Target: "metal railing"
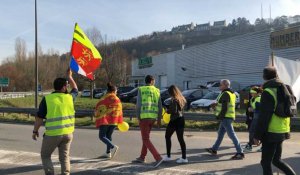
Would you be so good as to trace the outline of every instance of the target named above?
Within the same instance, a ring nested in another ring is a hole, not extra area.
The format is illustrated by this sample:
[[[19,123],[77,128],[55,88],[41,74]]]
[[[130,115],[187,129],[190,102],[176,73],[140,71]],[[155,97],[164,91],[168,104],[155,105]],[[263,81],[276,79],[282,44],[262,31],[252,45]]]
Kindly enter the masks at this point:
[[[186,120],[203,121],[216,121],[216,117],[212,114],[206,113],[197,113],[187,112],[183,115],[185,116]],[[37,111],[35,108],[19,108],[7,107],[3,107],[1,108],[0,109],[0,113],[3,113],[3,115],[6,113],[17,113],[26,114],[29,116],[28,117],[36,115]],[[75,117],[91,117],[92,121],[94,116],[94,111],[89,109],[77,109],[75,115]],[[135,116],[136,118],[136,111],[134,110],[123,110],[123,116],[130,119],[131,121]],[[291,119],[291,125],[296,126],[300,126],[300,117],[296,117]],[[244,123],[246,119],[245,115],[237,115],[236,118],[235,122],[242,123]]]

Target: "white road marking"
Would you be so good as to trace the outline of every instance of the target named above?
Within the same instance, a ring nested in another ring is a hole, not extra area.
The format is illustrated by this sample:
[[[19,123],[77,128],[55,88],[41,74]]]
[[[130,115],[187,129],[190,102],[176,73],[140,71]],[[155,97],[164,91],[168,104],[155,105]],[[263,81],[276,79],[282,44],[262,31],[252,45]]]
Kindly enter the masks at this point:
[[[133,164],[125,162],[120,162],[108,160],[94,159],[75,157],[71,157],[71,163],[72,169],[81,170],[93,170],[101,172],[106,172],[122,174],[136,174],[151,175],[164,174],[164,175],[168,174],[172,175],[187,174],[200,174],[203,172],[190,170],[175,168],[167,168],[163,167],[158,169],[153,168],[151,165]],[[4,150],[0,150],[0,164],[4,164],[22,166],[41,166],[40,154],[34,152],[16,151]],[[55,167],[61,167],[58,160],[58,156],[54,154],[52,157],[53,163]]]

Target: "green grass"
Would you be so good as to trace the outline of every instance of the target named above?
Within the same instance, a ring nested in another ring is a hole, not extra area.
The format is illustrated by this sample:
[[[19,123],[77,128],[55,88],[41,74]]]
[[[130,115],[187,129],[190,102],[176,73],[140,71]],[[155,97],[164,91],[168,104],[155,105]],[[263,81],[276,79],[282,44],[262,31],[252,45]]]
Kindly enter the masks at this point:
[[[23,108],[21,107],[28,108],[33,108],[34,106],[35,101],[34,96],[26,96],[28,97],[20,98],[6,99],[0,100],[0,107],[16,107]],[[75,109],[94,109],[99,99],[94,99],[77,97],[75,101]],[[123,109],[133,109],[135,108],[135,104],[125,103],[123,103]],[[39,96],[38,99],[38,103],[40,103],[42,96]]]

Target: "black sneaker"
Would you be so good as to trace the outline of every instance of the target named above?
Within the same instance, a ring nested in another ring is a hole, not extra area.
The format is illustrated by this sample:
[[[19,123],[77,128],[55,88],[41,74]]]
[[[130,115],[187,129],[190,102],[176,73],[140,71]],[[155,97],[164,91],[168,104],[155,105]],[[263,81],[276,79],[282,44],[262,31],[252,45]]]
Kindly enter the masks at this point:
[[[131,162],[135,163],[145,163],[147,162],[143,159],[139,157],[137,158]]]
[[[244,153],[237,153],[230,159],[235,160],[241,160],[245,158],[245,157]]]
[[[216,151],[211,148],[207,148],[206,151],[212,155],[217,155],[217,151]]]

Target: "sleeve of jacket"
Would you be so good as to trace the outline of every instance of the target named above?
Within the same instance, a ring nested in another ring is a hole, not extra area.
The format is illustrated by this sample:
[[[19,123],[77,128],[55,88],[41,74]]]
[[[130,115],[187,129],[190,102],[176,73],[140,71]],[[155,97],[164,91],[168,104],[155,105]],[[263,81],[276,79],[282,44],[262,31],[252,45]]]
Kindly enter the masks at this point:
[[[136,106],[136,114],[138,119],[140,119],[141,107],[142,97],[141,96],[140,89],[138,89],[138,92]]]
[[[159,97],[158,106],[158,119],[159,121],[162,117],[162,102],[161,97]]]
[[[223,119],[225,116],[228,109],[228,104],[230,100],[230,98],[228,94],[229,93],[224,93],[221,98],[220,100],[222,104],[222,108],[220,113],[218,117],[219,119]]]
[[[254,137],[255,138],[259,140],[262,140],[263,136],[267,133],[269,124],[270,121],[274,111],[275,102],[273,96],[267,92],[265,90],[262,94],[260,106],[260,112],[257,125],[260,127],[256,127]]]

